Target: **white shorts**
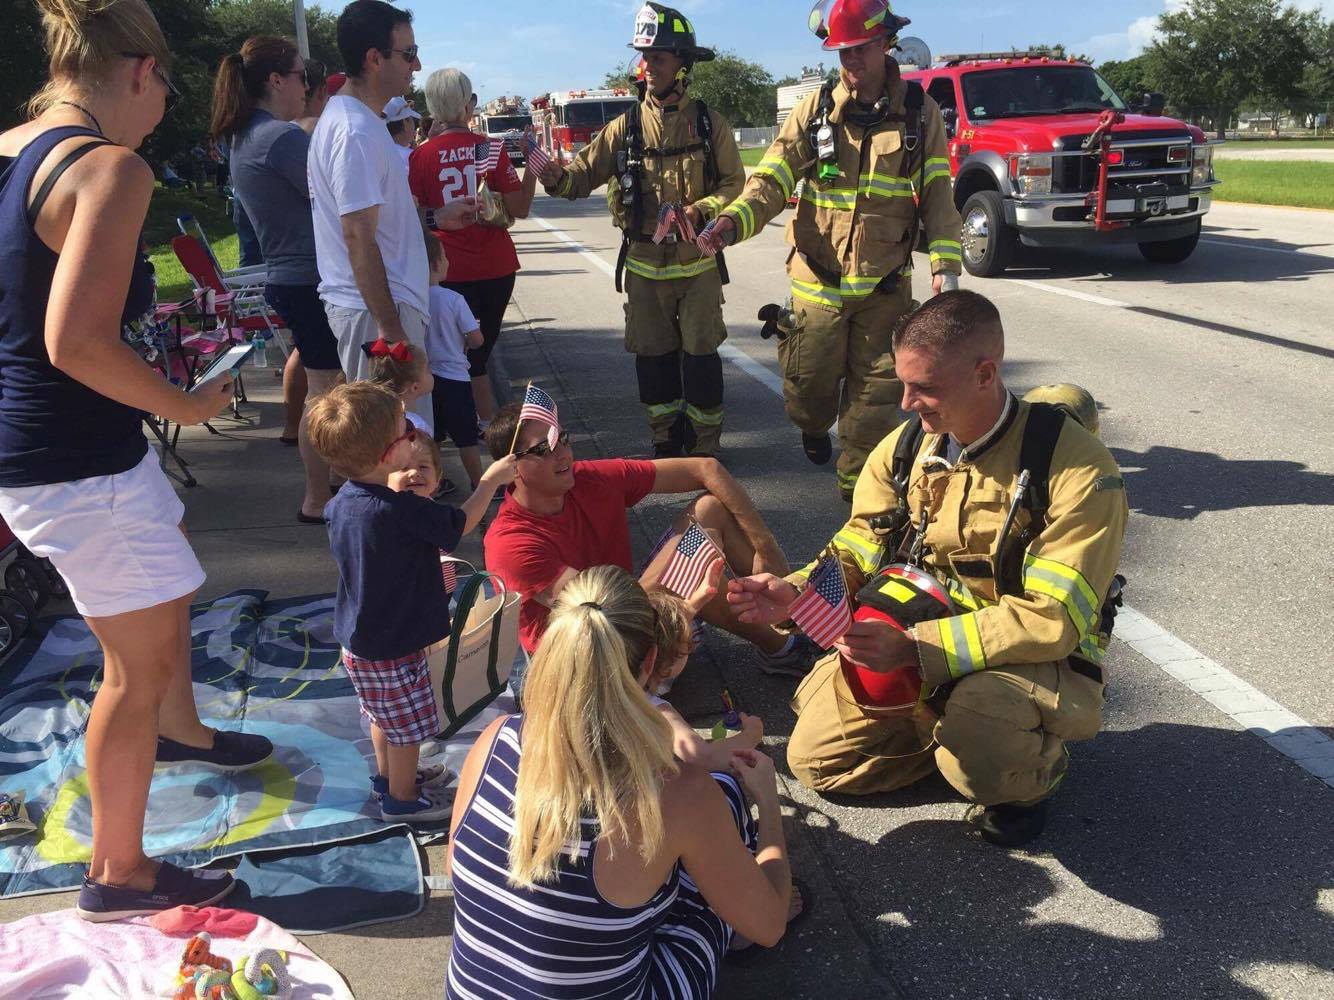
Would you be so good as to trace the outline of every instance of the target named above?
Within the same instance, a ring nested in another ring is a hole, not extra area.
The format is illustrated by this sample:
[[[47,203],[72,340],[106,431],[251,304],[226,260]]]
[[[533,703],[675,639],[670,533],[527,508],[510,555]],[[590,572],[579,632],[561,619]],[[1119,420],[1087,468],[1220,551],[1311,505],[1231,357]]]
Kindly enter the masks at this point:
[[[185,508],[161,468],[156,451],[151,446],[139,464],[127,472],[50,485],[0,488],[0,513],[13,533],[37,556],[49,558],[68,584],[76,610],[86,617],[108,617],[155,606],[196,592],[205,580],[205,573],[180,527]]]

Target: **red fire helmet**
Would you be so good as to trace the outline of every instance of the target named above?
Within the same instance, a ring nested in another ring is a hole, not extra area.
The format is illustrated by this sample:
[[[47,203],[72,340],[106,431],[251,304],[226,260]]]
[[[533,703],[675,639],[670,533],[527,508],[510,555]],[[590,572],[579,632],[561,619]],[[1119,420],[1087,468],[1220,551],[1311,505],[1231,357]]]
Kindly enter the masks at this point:
[[[853,617],[857,621],[884,621],[902,632],[921,622],[947,617],[954,614],[954,607],[946,590],[933,576],[909,564],[893,564],[882,571],[862,588],[857,595],[859,606]],[[921,697],[922,680],[916,664],[884,672],[875,671],[842,658],[841,665],[845,679],[856,703],[878,715],[910,715]]]
[[[809,28],[822,41],[824,50],[835,50],[859,46],[877,39],[894,39],[901,29],[910,23],[909,19],[895,15],[888,0],[817,0],[810,13]]]

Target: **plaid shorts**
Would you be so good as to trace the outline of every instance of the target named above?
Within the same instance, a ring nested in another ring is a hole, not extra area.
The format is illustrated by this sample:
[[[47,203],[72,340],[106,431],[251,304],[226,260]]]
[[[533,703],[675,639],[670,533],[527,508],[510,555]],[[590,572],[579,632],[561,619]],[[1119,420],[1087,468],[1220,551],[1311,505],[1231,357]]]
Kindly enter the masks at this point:
[[[396,746],[413,746],[432,738],[438,733],[437,707],[425,650],[394,660],[366,660],[343,649],[343,662],[358,696],[362,714],[381,729],[389,743]]]

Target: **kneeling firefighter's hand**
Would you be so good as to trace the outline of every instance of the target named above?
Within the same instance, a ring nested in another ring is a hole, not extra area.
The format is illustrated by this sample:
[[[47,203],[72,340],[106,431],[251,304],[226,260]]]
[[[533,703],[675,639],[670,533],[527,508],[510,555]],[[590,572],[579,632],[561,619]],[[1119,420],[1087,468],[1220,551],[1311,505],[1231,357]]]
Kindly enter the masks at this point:
[[[727,601],[741,622],[749,624],[761,624],[774,625],[789,618],[789,608],[798,596],[796,588],[790,583],[779,577],[766,573],[739,579],[733,579],[728,582]]]
[[[727,248],[735,238],[736,231],[734,222],[730,216],[723,215],[718,217],[713,221],[712,228],[709,233],[709,243],[712,249],[716,253]]]
[[[855,621],[846,634],[835,644],[835,648],[849,661],[881,673],[908,666],[918,667],[919,659],[915,640],[908,634],[900,631],[885,621],[875,620]]]

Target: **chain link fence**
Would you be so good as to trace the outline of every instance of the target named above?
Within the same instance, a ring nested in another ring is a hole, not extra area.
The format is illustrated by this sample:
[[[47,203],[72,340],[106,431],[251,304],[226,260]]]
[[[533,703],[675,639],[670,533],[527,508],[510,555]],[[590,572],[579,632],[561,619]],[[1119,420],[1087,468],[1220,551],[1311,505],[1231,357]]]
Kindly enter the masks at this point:
[[[1334,137],[1334,96],[1324,100],[1303,102],[1289,107],[1265,108],[1256,107],[1246,108],[1232,115],[1221,124],[1223,136],[1229,140],[1327,138]],[[1212,137],[1218,136],[1220,123],[1212,109],[1169,107],[1168,113],[1201,128]]]
[[[767,148],[777,138],[778,128],[772,126],[765,128],[746,128],[734,129],[734,135],[739,147],[744,148],[751,148],[758,147]]]

